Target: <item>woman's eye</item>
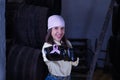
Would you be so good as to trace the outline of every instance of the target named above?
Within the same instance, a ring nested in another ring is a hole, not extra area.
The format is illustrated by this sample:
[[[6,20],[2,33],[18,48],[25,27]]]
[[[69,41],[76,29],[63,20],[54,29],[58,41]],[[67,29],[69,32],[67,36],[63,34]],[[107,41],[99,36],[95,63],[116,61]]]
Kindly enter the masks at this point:
[[[62,27],[61,30],[64,30],[64,27]]]
[[[58,29],[58,27],[55,27],[55,29]]]

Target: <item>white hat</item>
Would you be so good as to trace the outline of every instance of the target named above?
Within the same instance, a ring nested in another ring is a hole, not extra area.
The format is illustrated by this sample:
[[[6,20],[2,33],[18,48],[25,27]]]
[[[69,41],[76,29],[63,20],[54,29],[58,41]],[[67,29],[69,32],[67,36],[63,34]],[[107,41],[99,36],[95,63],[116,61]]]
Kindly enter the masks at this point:
[[[63,18],[61,17],[63,16],[57,15],[53,15],[49,17],[48,20],[48,29],[50,29],[57,26],[61,27],[65,27],[65,23]]]

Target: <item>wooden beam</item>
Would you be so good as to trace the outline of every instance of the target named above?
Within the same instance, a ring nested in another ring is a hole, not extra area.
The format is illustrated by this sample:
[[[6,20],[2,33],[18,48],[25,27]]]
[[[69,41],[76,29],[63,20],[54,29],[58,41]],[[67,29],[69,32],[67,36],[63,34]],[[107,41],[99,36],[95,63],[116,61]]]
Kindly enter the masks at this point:
[[[5,53],[6,49],[4,48],[6,48],[5,41],[5,0],[0,0],[0,80],[5,80],[5,73],[6,75],[5,71],[6,73],[6,67],[5,69],[6,63],[6,57]]]

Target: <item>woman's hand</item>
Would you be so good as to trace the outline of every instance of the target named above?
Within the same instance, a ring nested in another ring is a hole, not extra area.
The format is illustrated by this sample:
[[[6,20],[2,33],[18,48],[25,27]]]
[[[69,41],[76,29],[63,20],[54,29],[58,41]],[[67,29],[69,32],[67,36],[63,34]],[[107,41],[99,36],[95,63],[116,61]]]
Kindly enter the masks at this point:
[[[77,66],[79,63],[79,57],[77,57],[77,60],[73,62],[72,63],[73,66]]]

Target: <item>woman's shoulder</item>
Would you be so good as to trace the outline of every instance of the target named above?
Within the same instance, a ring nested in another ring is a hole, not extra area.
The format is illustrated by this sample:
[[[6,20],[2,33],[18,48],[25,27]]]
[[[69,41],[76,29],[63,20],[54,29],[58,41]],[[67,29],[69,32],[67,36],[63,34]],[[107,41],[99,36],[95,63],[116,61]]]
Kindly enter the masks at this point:
[[[71,43],[67,38],[66,42],[69,46],[70,47],[72,48],[72,44]]]
[[[68,43],[72,43],[67,39],[66,42]]]
[[[43,45],[43,49],[44,48],[52,46],[53,45],[47,42],[46,41]]]

